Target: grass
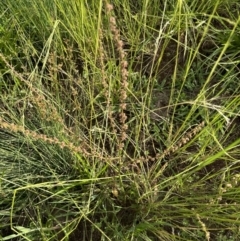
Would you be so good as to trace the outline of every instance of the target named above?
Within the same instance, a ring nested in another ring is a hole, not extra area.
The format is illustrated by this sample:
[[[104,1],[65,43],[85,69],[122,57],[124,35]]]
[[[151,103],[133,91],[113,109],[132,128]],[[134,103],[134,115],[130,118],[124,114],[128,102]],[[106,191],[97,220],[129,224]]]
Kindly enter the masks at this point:
[[[239,45],[239,5],[237,1],[213,0],[205,2],[172,0],[168,1],[88,1],[50,1],[4,0],[0,6],[0,92],[0,240],[37,240],[49,241],[72,240],[209,240],[220,241],[239,240],[239,215],[240,195],[239,184],[240,104],[239,63],[240,50]]]

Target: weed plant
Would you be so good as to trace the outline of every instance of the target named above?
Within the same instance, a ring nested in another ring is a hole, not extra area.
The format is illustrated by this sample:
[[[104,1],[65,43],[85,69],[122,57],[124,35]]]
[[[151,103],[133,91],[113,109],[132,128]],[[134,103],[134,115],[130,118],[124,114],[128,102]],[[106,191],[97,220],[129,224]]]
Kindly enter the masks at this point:
[[[134,1],[130,0],[96,1],[2,0],[0,6],[0,189],[0,240],[63,241],[150,240],[178,241],[187,240],[227,241],[240,240],[240,173],[240,148],[240,85],[239,81],[240,53],[239,43],[240,35],[240,6],[238,1],[218,0],[203,1],[157,0]]]

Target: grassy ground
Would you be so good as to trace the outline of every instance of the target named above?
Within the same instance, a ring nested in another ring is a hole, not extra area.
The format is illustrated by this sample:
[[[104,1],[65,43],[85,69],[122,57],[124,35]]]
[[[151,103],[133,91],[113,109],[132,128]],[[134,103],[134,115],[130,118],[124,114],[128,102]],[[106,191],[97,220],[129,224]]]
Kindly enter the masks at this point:
[[[138,240],[198,240],[231,241],[240,239],[240,166],[239,162],[240,154],[240,84],[239,80],[240,56],[240,6],[237,0],[184,1],[176,0],[150,0],[136,1],[130,0],[96,1],[2,0],[0,6],[0,199],[0,240],[29,240],[33,241],[84,240]]]

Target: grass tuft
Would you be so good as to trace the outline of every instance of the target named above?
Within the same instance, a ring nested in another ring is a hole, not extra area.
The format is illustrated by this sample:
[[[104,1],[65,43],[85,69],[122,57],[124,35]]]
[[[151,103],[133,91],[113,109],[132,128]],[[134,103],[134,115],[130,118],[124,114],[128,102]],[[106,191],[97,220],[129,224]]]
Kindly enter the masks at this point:
[[[117,1],[68,1],[4,0],[0,7],[0,162],[0,240],[20,241],[25,240],[37,241],[112,240],[200,240],[233,241],[239,239],[239,205],[240,201],[239,182],[240,107],[239,60],[240,53],[239,42],[239,5],[237,1],[213,0],[207,2],[170,0],[166,1]]]

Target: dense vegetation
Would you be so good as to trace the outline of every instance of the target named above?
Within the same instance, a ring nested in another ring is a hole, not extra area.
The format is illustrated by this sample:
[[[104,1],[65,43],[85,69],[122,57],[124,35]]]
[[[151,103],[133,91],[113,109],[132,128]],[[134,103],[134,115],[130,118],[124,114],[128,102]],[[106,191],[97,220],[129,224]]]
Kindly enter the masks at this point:
[[[240,240],[240,147],[240,70],[240,5],[237,0],[211,0],[207,1],[189,0],[111,0],[51,0],[1,0],[0,8],[0,240],[28,240],[35,241],[81,240],[88,241],[157,240],[172,241],[188,240],[227,241]]]

